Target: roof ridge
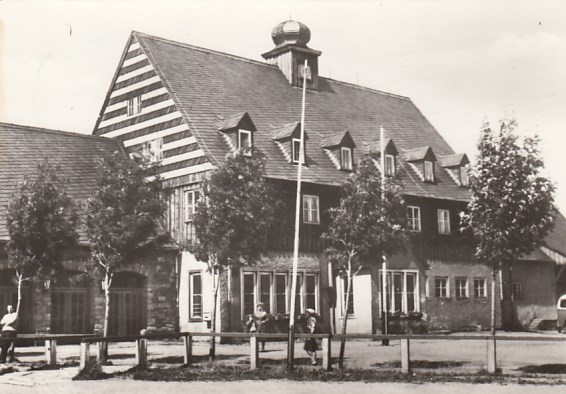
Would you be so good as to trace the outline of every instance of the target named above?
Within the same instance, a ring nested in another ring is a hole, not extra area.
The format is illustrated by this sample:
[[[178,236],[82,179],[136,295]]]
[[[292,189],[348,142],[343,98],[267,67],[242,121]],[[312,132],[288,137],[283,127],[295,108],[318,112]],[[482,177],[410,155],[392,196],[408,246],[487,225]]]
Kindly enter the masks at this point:
[[[137,31],[132,31],[132,34],[138,37],[151,39],[178,46],[198,50],[207,53],[215,54],[238,60],[244,61],[250,63],[277,69],[279,67],[260,61],[251,59],[236,55],[231,54],[224,52],[202,47],[192,44],[190,44],[153,35]],[[392,97],[412,101],[409,97],[387,92],[364,86],[330,78],[319,75],[319,78],[338,83],[359,89]]]
[[[4,122],[0,122],[0,131],[2,128],[2,126],[8,126],[27,131],[43,132],[46,133],[59,134],[88,139],[95,139],[101,141],[108,141],[116,143],[118,141],[111,138],[100,136],[91,135],[74,132],[53,129],[49,129],[41,127],[10,123]]]
[[[277,66],[273,65],[257,60],[255,60],[232,54],[220,51],[202,47],[192,44],[182,42],[161,37],[156,36],[141,32],[136,31],[132,31],[132,35],[133,34],[142,38],[146,38],[151,39],[178,46],[192,49],[207,53],[215,54],[255,64],[272,68],[277,68]]]

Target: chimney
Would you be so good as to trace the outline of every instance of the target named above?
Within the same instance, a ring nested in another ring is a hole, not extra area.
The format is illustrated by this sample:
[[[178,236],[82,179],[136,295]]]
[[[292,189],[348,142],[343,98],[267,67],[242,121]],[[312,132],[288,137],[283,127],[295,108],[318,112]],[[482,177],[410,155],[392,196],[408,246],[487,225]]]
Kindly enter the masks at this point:
[[[307,88],[313,90],[318,90],[318,58],[322,52],[310,48],[306,45],[310,40],[311,34],[309,28],[305,25],[296,21],[290,20],[281,23],[274,27],[271,35],[276,47],[270,51],[262,54],[267,63],[278,66],[288,80],[293,86],[302,87],[303,82],[304,64],[306,58],[308,61],[309,72],[307,75]]]

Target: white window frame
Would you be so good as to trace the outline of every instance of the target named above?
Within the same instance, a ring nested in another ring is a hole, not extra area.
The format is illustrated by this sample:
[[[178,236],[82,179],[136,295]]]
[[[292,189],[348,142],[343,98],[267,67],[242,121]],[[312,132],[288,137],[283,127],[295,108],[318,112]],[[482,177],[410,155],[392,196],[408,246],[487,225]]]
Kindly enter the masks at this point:
[[[303,205],[303,223],[308,224],[320,224],[320,203],[318,195],[312,195],[304,194],[302,199]],[[316,200],[316,208],[313,208],[313,204]]]
[[[127,116],[129,117],[137,115],[141,113],[142,111],[142,100],[141,96],[136,96],[129,98],[127,101]]]
[[[482,277],[475,277],[474,280],[474,297],[477,298],[487,298],[487,279]],[[481,284],[481,286],[477,285]]]
[[[460,183],[462,187],[467,187],[470,185],[469,178],[468,168],[465,166],[460,166]]]
[[[467,277],[456,277],[455,280],[455,294],[456,298],[462,299],[466,299],[469,298],[469,282]],[[464,282],[464,286],[461,286],[460,280]]]
[[[203,287],[203,276],[201,271],[190,271],[189,274],[189,321],[203,321],[203,293],[204,295]],[[194,293],[194,279],[197,275],[200,279],[200,283],[201,291],[199,295],[200,297],[200,316],[197,312],[196,314],[194,309],[195,301],[195,296],[198,295]]]
[[[446,209],[438,209],[437,211],[438,225],[438,233],[442,235],[447,235],[451,234],[450,221],[450,211]]]
[[[353,168],[353,155],[352,148],[348,147],[341,147],[340,151],[341,153],[341,169],[344,170],[352,170]]]
[[[301,139],[299,138],[293,138],[292,141],[292,162],[295,163],[299,163],[300,159],[300,151]],[[305,153],[304,155],[305,150],[304,143],[303,146],[303,160],[302,164],[306,163],[305,162]]]
[[[437,276],[435,277],[434,278],[434,292],[435,298],[449,298],[450,296],[449,279],[448,277],[441,276]],[[439,286],[439,281],[444,281],[444,286]]]
[[[420,312],[420,277],[417,270],[387,270],[387,292],[388,296],[389,312],[394,312],[399,309],[404,313],[409,313],[408,281],[407,279],[409,275],[414,277],[413,301],[412,312]],[[402,275],[402,282],[403,288],[401,306],[395,305],[395,294],[393,290],[393,275],[400,274]],[[379,305],[379,313],[383,312],[383,290],[381,289],[383,281],[382,270],[379,270],[379,288],[380,288],[378,297]]]
[[[434,182],[435,180],[434,168],[434,164],[433,162],[429,160],[425,160],[424,163],[424,180],[428,182]]]
[[[193,222],[192,221],[196,212],[196,207],[201,198],[199,189],[190,189],[184,191],[183,204],[184,211],[183,218],[185,223]]]
[[[386,154],[385,157],[385,175],[387,176],[391,176],[395,175],[396,171],[396,165],[395,156],[393,155]]]
[[[248,130],[240,129],[238,131],[238,149],[243,151],[244,156],[251,156],[252,154],[253,142],[252,136],[252,132]],[[243,142],[247,140],[249,142],[248,146],[243,146]],[[243,136],[247,136],[244,139]]]
[[[157,138],[152,140],[148,141],[144,144],[144,150],[143,154],[151,163],[160,162],[163,158],[163,138]]]
[[[407,206],[408,214],[408,229],[411,231],[417,232],[421,232],[421,220],[420,207],[416,206]],[[415,214],[416,211],[416,216]]]

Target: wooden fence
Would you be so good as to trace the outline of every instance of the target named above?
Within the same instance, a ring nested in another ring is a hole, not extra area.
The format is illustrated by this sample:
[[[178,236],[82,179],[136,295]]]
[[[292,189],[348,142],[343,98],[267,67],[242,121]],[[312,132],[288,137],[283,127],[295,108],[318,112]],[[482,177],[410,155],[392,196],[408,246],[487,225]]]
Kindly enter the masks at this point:
[[[116,343],[133,342],[135,346],[135,366],[147,367],[147,345],[149,340],[177,339],[182,338],[184,349],[184,364],[190,366],[193,362],[193,338],[198,337],[249,338],[250,370],[256,370],[260,364],[258,343],[262,340],[277,339],[288,339],[288,333],[248,333],[226,332],[221,333],[201,332],[182,332],[177,334],[151,334],[132,336],[103,337],[95,336],[60,335],[26,337],[38,341],[45,341],[45,357],[47,365],[55,365],[57,361],[57,341],[81,338],[80,349],[80,370],[86,368],[91,359],[90,345],[97,344],[96,360],[103,359],[105,346],[109,343]],[[332,366],[331,361],[332,339],[339,340],[351,340],[355,339],[400,341],[401,370],[407,373],[411,372],[411,341],[418,340],[485,341],[486,347],[486,364],[488,373],[497,373],[497,341],[520,341],[565,342],[566,338],[534,336],[476,335],[375,335],[367,334],[302,334],[296,333],[295,339],[315,338],[322,340],[322,360],[321,369],[330,370]],[[291,368],[293,364],[293,356],[288,358]],[[0,343],[6,340],[0,339]]]

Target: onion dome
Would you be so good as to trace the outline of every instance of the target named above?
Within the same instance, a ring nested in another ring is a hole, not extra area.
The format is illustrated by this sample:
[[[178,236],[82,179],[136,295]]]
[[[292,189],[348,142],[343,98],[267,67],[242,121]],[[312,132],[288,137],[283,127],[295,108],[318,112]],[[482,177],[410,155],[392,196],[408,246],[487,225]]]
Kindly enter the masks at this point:
[[[311,35],[310,29],[302,23],[293,20],[289,20],[281,23],[274,27],[271,34],[273,41],[277,46],[281,46],[289,44],[304,46],[310,41]]]

